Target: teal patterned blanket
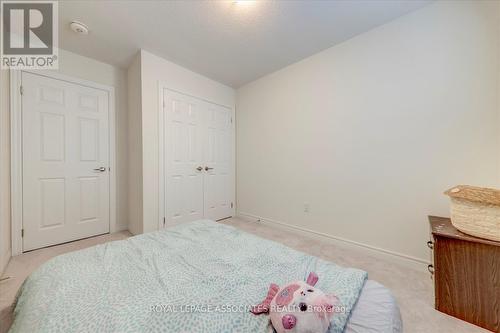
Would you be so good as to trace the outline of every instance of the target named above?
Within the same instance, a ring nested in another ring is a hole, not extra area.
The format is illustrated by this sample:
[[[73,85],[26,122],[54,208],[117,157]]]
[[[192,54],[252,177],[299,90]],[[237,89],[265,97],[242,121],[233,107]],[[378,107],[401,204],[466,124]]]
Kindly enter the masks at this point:
[[[317,287],[328,293],[334,293],[347,311],[335,314],[330,326],[330,332],[342,332],[367,276],[366,272],[360,270],[340,267],[332,263],[294,250],[275,242],[263,239],[226,225],[206,220],[190,223],[105,244],[55,257],[43,265],[27,278],[19,292],[14,312],[14,322],[10,332],[198,332],[265,332],[269,330],[267,315],[255,316],[249,312],[249,306],[260,303],[265,296],[271,282],[283,285],[291,281],[305,279],[310,271],[315,271],[319,276]]]

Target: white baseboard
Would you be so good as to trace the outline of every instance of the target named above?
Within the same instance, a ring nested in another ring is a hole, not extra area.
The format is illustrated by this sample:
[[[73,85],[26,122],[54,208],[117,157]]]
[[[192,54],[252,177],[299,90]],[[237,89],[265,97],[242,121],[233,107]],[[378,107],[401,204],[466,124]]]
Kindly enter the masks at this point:
[[[125,225],[119,224],[117,225],[116,225],[114,230],[110,231],[110,233],[116,233],[121,231],[125,231],[128,230],[128,224]]]
[[[0,276],[1,278],[4,272],[11,258],[11,252],[10,247],[5,251],[7,252],[3,253],[0,259]]]
[[[336,245],[346,248],[351,248],[365,252],[377,258],[418,270],[427,272],[427,268],[429,261],[419,258],[369,245],[351,240],[297,226],[292,225],[287,223],[266,218],[243,212],[237,212],[237,217],[243,220],[254,222],[262,223],[286,229],[295,232],[306,232],[311,236],[332,242]]]

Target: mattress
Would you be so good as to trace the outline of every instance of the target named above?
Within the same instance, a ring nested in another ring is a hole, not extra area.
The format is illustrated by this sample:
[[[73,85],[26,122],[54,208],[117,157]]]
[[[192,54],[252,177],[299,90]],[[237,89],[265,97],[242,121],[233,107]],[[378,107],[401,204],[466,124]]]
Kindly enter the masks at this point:
[[[352,311],[345,328],[345,333],[399,333],[403,332],[402,322],[399,307],[391,292],[385,287],[379,283],[368,279],[363,287],[357,302]]]
[[[246,307],[260,302],[271,281],[283,285],[291,281],[304,279],[310,271],[315,271],[320,277],[316,287],[336,295],[346,312],[334,314],[329,333],[352,332],[368,332],[362,327],[378,327],[370,322],[375,317],[384,323],[377,332],[391,332],[384,329],[394,324],[389,317],[380,317],[380,313],[367,314],[386,302],[381,296],[386,289],[377,288],[370,282],[365,284],[367,272],[351,268],[345,268],[289,248],[281,244],[260,238],[229,226],[206,220],[202,220],[70,253],[51,259],[28,277],[21,288],[16,302],[11,332],[234,332],[264,332],[269,330],[268,317],[251,315]],[[386,313],[396,313],[388,308]]]

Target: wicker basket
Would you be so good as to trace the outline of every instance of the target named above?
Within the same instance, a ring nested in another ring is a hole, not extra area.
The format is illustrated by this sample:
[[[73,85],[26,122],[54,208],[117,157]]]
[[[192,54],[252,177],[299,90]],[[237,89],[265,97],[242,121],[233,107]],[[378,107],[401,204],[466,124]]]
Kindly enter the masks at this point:
[[[478,237],[496,241],[500,241],[500,192],[499,190],[463,185],[459,185],[445,192],[451,199],[451,220],[453,225],[462,232]]]

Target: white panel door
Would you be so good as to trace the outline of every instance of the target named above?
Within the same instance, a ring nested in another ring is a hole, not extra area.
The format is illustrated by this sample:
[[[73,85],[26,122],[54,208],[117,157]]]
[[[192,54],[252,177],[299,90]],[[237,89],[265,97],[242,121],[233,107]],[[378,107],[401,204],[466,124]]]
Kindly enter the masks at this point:
[[[109,161],[108,92],[40,75],[22,72],[23,93],[22,97],[23,205],[23,251],[25,251],[109,232]]]
[[[205,218],[217,220],[232,216],[233,185],[232,170],[233,133],[232,130],[232,113],[231,109],[211,103],[206,103],[205,120],[205,139],[204,160],[205,162],[204,211]]]
[[[185,95],[166,90],[164,90],[164,125],[165,131],[164,135],[165,159],[165,217],[167,226],[197,220],[203,218],[203,150],[203,116],[200,101]]]
[[[164,89],[163,93],[164,103],[164,139],[165,193],[165,225],[169,226],[184,222],[188,222],[204,218],[219,220],[233,215],[234,182],[233,163],[233,143],[232,110],[191,96]]]

